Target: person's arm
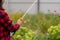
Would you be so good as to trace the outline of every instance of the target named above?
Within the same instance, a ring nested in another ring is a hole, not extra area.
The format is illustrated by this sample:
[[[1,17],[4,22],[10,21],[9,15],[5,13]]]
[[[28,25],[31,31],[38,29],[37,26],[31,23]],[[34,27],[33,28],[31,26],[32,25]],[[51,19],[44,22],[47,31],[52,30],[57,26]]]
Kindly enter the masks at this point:
[[[10,19],[9,18],[9,17],[6,12],[2,13],[4,14],[3,18],[4,22],[4,27],[5,27],[11,32],[15,32],[19,27],[20,26],[18,22],[16,22],[18,23],[14,25]],[[20,19],[20,21],[21,21],[21,20]]]

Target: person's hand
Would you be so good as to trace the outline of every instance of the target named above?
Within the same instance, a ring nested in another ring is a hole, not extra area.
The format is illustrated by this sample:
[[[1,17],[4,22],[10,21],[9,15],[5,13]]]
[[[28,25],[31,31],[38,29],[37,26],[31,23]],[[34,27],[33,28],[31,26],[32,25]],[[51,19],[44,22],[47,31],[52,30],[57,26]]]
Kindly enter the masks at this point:
[[[18,25],[21,25],[22,23],[22,19],[18,19],[17,22]]]

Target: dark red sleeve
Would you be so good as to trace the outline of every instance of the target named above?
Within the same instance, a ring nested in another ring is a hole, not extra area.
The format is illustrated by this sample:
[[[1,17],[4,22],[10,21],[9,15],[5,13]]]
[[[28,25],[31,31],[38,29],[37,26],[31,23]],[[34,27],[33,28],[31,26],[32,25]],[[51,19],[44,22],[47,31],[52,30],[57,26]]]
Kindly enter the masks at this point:
[[[20,25],[16,24],[14,25],[10,19],[9,18],[9,17],[6,12],[4,12],[2,13],[4,22],[4,27],[6,27],[10,32],[14,32],[18,29]]]

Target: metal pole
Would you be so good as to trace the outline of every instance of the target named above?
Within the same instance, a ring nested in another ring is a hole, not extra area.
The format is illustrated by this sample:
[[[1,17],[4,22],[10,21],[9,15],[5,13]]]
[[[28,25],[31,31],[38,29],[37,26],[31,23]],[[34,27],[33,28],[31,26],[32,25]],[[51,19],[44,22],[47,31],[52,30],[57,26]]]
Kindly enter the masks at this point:
[[[37,3],[37,13],[39,13],[40,9],[40,0],[38,0]]]

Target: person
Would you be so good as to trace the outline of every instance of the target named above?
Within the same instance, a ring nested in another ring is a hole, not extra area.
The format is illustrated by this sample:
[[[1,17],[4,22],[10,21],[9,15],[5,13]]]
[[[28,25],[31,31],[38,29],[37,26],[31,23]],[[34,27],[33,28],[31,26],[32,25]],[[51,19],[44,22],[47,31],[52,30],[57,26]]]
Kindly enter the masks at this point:
[[[14,32],[18,30],[18,29],[22,23],[22,20],[20,19],[19,18],[16,24],[13,24],[11,20],[10,20],[8,15],[3,8],[3,6],[4,0],[0,0],[0,40],[10,40],[10,32]]]

